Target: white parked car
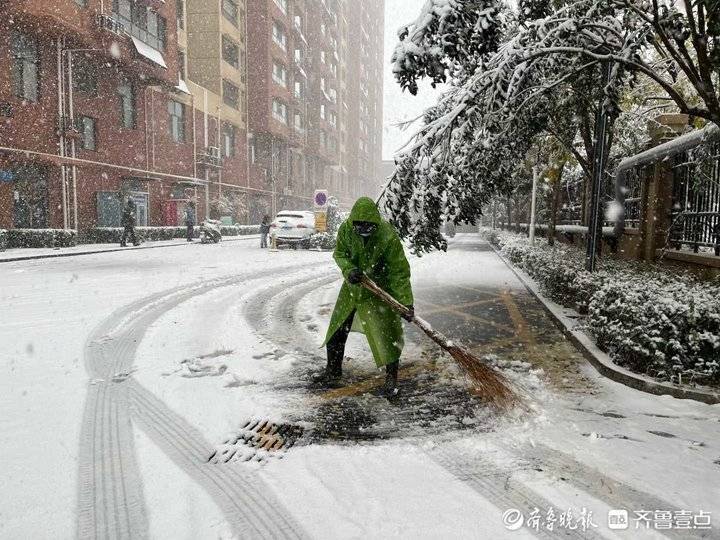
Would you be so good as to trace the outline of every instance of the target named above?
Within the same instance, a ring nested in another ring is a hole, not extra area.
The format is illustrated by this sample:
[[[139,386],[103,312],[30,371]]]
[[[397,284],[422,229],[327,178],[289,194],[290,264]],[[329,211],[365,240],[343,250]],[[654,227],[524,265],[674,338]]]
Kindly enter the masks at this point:
[[[315,224],[315,216],[313,212],[305,211],[281,211],[275,218],[270,226],[270,235],[275,237],[277,245],[290,245],[294,247],[301,245],[307,246],[310,236],[316,233]]]

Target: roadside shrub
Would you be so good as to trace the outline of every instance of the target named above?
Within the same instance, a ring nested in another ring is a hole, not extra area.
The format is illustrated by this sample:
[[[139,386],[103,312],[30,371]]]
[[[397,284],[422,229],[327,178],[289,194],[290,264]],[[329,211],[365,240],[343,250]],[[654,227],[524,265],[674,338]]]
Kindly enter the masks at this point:
[[[694,382],[716,385],[720,384],[720,285],[716,282],[703,282],[689,275],[676,273],[653,266],[614,260],[602,260],[598,272],[591,274],[584,269],[584,254],[570,247],[562,245],[549,246],[543,243],[532,246],[524,236],[494,231],[491,237],[507,259],[535,279],[547,296],[562,305],[574,308],[585,316],[584,325],[593,336],[599,347],[609,354],[614,362],[633,371],[671,382]]]
[[[226,236],[232,237],[233,236],[254,235],[260,233],[260,225],[236,225],[232,226],[221,226],[221,235]]]
[[[167,227],[136,227],[136,233],[139,238],[145,241],[159,241],[186,238],[186,226],[169,226]],[[100,227],[91,229],[85,234],[84,241],[87,243],[119,243],[123,232],[123,228],[103,228]],[[259,234],[259,226],[251,225],[253,226],[221,226],[221,235],[230,237],[255,234]],[[201,228],[197,225],[194,229],[194,238],[199,238]]]
[[[77,241],[77,234],[75,230],[52,229],[10,229],[6,231],[7,238],[6,243],[9,248],[27,248],[68,247],[76,245]]]
[[[337,239],[335,235],[328,232],[322,233],[317,233],[310,236],[309,241],[309,247],[312,249],[331,250],[335,249]]]

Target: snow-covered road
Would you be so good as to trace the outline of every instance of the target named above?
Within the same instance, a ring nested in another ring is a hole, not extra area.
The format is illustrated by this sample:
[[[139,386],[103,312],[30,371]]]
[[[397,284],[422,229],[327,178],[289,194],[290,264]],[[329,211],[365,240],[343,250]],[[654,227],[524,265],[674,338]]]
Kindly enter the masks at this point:
[[[309,374],[323,365],[322,337],[339,283],[329,253],[297,251],[270,253],[256,248],[254,239],[210,247],[198,245],[1,265],[0,375],[2,379],[0,531],[1,538],[138,537],[169,538],[294,537],[519,538],[720,537],[720,461],[720,407],[643,394],[599,377],[560,335],[508,268],[474,236],[459,236],[447,254],[438,253],[412,261],[418,309],[439,328],[508,363],[512,376],[528,390],[532,414],[497,420],[466,393],[455,367],[412,332],[402,369],[404,401],[393,406],[372,393],[381,380],[359,335],[350,337],[346,389],[324,393],[308,384]],[[629,530],[608,529],[609,510],[628,510]],[[710,512],[712,529],[697,528],[705,518],[699,511]],[[526,522],[516,530],[518,516],[509,509],[523,513]],[[663,529],[669,511],[673,529]],[[677,529],[689,514],[689,529]]]

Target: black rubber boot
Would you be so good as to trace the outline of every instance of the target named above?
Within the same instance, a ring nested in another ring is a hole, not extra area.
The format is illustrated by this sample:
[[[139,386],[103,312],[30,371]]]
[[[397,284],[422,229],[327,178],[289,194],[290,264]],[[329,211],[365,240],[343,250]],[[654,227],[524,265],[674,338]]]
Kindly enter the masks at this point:
[[[320,374],[313,378],[313,382],[327,388],[337,388],[341,386],[342,370],[342,366],[344,351],[339,351],[329,346],[328,349],[328,356],[327,365],[324,371]]]
[[[396,397],[399,395],[398,382],[399,361],[392,364],[386,365],[386,377],[383,389],[383,394],[388,400]]]

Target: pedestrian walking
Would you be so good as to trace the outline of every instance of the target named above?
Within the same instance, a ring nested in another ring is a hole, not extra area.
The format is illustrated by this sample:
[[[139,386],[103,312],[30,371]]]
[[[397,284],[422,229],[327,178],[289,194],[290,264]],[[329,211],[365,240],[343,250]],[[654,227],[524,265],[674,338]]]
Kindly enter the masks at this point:
[[[135,230],[136,222],[136,204],[132,196],[127,196],[126,201],[121,218],[121,224],[124,230],[123,231],[121,239],[121,247],[126,247],[128,240],[131,240],[134,246],[138,246],[139,242],[137,238]]]
[[[196,224],[196,207],[194,201],[189,201],[186,206],[185,211],[184,218],[184,222],[186,226],[186,236],[187,242],[193,242],[194,232],[194,228]]]
[[[270,229],[270,217],[266,214],[262,219],[260,226],[261,243],[260,245],[261,249],[268,247],[267,239]]]
[[[399,302],[408,308],[407,320],[411,319],[414,313],[414,303],[410,277],[410,267],[399,236],[393,226],[382,218],[372,199],[364,197],[357,200],[348,218],[339,228],[334,258],[345,279],[334,310],[324,344],[327,349],[327,365],[325,371],[317,380],[327,386],[337,386],[340,382],[346,342],[350,332],[355,331],[366,334],[377,367],[386,367],[386,377],[383,391],[386,397],[392,397],[398,394],[397,383],[399,362],[404,344],[401,317],[376,296],[359,285],[365,274]]]

